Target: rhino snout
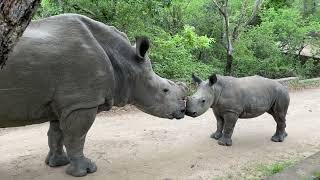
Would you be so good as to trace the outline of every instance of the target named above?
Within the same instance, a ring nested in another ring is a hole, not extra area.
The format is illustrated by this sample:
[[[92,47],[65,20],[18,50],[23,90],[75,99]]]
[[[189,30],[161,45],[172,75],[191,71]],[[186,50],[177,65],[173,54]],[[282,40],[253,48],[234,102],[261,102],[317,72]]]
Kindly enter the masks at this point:
[[[184,117],[186,110],[187,109],[183,108],[182,109],[178,111],[175,113],[174,113],[173,117],[176,119],[180,119],[184,118]]]
[[[197,117],[197,112],[194,111],[194,112],[186,110],[185,114],[188,116],[193,117]]]
[[[186,102],[186,110],[185,114],[188,116],[192,117],[196,117],[198,116],[198,112],[195,110],[194,105],[195,98],[191,96],[188,96]]]

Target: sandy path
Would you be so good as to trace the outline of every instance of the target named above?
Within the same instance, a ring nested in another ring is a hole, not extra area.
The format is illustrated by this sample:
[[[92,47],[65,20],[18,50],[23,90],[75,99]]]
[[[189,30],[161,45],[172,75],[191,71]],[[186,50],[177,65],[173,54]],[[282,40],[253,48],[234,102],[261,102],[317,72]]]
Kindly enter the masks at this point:
[[[233,147],[227,147],[219,146],[216,141],[209,138],[210,133],[215,129],[216,123],[211,111],[200,117],[192,119],[188,117],[180,121],[160,119],[143,113],[139,111],[100,114],[89,132],[85,149],[85,153],[98,164],[98,172],[80,179],[92,180],[97,179],[101,180],[110,179],[135,179],[139,180],[162,179],[211,179],[217,176],[222,176],[242,169],[253,164],[261,162],[269,162],[290,157],[301,157],[309,155],[319,150],[320,144],[320,89],[310,89],[305,91],[291,93],[291,102],[287,118],[287,131],[289,135],[284,143],[274,143],[269,140],[275,129],[275,123],[270,115],[266,114],[258,118],[238,120],[233,137]],[[48,123],[18,128],[0,129],[0,179],[25,180],[30,179],[45,180],[50,179],[54,180],[75,179],[64,173],[66,167],[52,168],[45,165],[44,160],[48,150],[46,133],[48,128]]]

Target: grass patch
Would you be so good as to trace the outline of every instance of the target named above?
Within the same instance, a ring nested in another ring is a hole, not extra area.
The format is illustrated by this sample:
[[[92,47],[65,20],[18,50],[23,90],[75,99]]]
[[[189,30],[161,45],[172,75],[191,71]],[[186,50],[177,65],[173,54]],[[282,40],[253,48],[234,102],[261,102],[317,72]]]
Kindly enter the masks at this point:
[[[312,177],[312,180],[320,180],[320,170],[316,172],[315,172]]]
[[[253,164],[247,167],[242,168],[239,172],[230,173],[225,175],[226,176],[212,178],[212,180],[228,180],[232,179],[243,180],[259,180],[264,179],[264,178],[275,174],[283,171],[289,167],[292,166],[298,162],[299,158],[292,158],[290,159],[276,162],[269,164]],[[320,180],[320,179],[310,179],[313,180]]]
[[[270,176],[283,171],[289,167],[295,164],[296,162],[296,160],[286,160],[288,161],[283,161],[274,163],[269,165],[263,165],[257,168],[258,172],[259,170],[263,176]]]

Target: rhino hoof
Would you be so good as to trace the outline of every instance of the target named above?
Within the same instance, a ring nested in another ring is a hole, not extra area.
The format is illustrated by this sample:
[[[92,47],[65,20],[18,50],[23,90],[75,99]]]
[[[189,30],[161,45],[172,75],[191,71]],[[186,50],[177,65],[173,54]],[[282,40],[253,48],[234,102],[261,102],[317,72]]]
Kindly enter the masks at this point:
[[[89,173],[93,173],[97,171],[97,167],[95,163],[94,163],[89,159],[85,158],[81,158],[83,159],[72,160],[71,164],[69,166],[66,171],[67,174],[77,177],[85,176]]]
[[[222,137],[218,140],[218,144],[224,146],[231,146],[232,144],[232,139],[230,138],[226,138]]]
[[[216,139],[217,140],[221,138],[222,137],[222,133],[220,132],[214,132],[216,133],[212,133],[210,136],[210,138]]]
[[[65,153],[64,152],[61,154],[49,153],[46,158],[45,163],[51,167],[55,167],[62,166],[69,164],[69,161]]]
[[[286,138],[288,134],[285,132],[281,134],[276,134],[272,136],[271,141],[276,142],[283,142],[285,138],[285,136]]]

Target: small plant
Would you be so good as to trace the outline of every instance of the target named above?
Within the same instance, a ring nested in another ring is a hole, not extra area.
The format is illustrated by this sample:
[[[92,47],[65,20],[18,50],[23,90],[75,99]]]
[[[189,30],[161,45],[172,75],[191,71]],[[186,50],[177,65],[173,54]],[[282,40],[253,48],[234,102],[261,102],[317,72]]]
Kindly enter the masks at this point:
[[[312,175],[312,180],[320,180],[320,170],[316,172],[315,172],[313,176]]]
[[[257,170],[262,172],[262,175],[266,176],[270,176],[283,171],[294,164],[297,161],[292,160],[288,160],[286,161],[276,162],[276,163],[269,165],[264,165],[258,168],[259,169]]]

